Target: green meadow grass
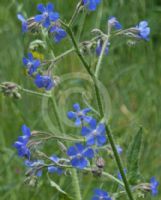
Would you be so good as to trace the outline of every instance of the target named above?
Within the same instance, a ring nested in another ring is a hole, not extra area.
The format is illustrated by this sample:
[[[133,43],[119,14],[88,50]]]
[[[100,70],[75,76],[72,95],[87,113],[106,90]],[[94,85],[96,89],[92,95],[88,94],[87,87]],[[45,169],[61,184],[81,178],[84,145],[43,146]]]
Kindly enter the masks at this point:
[[[127,40],[122,38],[111,41],[110,52],[108,56],[104,58],[101,79],[110,96],[111,104],[110,124],[117,142],[123,147],[124,151],[122,158],[126,167],[126,150],[134,134],[138,129],[141,124],[144,128],[144,136],[140,165],[141,172],[146,181],[149,181],[150,177],[155,176],[161,182],[161,114],[161,19],[161,2],[158,0],[131,0],[127,1],[123,0],[104,0],[98,11],[79,18],[74,27],[75,34],[81,41],[90,39],[90,30],[96,27],[105,30],[107,17],[112,15],[117,17],[124,27],[128,27],[137,24],[139,21],[147,19],[151,28],[150,42],[140,42],[135,45],[127,45]],[[20,133],[20,128],[22,124],[26,124],[33,129],[49,130],[45,120],[47,116],[43,116],[42,109],[42,98],[23,93],[21,100],[11,99],[0,94],[0,200],[26,200],[63,199],[55,189],[51,188],[45,174],[40,180],[36,188],[31,188],[23,183],[25,170],[22,159],[18,158],[15,149],[11,146]],[[24,37],[21,32],[21,25],[16,16],[17,12],[21,12],[28,17],[37,14],[36,5],[41,2],[37,0],[0,0],[0,81],[10,81],[15,82],[29,89],[37,90],[32,81],[26,74],[22,65],[22,57],[28,50],[28,46],[31,40],[37,37],[26,34]],[[60,62],[55,74],[60,75],[79,71],[83,72],[80,61],[75,54],[71,54]],[[52,0],[57,11],[59,11],[63,19],[69,20],[76,5],[77,1],[71,0]],[[92,195],[92,189],[99,186],[97,178],[92,178],[87,175],[80,175],[81,188],[84,199],[89,199]],[[53,175],[53,179],[60,184],[63,189],[73,195],[71,177],[69,176],[60,179],[58,176]],[[50,40],[55,56],[71,47],[67,39],[56,45]],[[64,109],[66,111],[71,109],[71,104],[80,99],[80,95],[74,95],[67,99]],[[50,154],[58,152],[56,141],[45,146],[46,151]],[[112,173],[117,173],[117,167],[111,159],[108,159],[106,170]],[[51,120],[55,121],[54,112],[50,104],[45,113],[49,113]],[[103,179],[102,183],[104,187],[112,188],[113,184],[109,180]],[[63,100],[64,96],[63,91],[68,89],[61,87],[61,93],[56,89],[57,100],[60,94]],[[47,56],[49,52],[38,48],[37,50]],[[71,130],[66,126],[66,131],[76,133],[76,129]],[[161,200],[161,194],[154,199]],[[80,82],[76,83],[78,87],[84,83]],[[145,199],[152,199],[149,195]],[[48,1],[42,0],[43,4]],[[71,86],[76,82],[72,81]],[[83,27],[79,26],[80,22]]]

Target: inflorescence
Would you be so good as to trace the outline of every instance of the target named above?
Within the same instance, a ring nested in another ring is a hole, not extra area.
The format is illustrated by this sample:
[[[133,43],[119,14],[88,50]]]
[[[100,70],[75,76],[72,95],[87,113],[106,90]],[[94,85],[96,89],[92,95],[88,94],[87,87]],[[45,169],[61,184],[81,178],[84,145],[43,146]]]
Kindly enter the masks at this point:
[[[22,126],[22,131],[23,135],[18,137],[18,139],[14,144],[14,146],[17,150],[19,156],[25,158],[25,166],[28,168],[27,175],[32,177],[35,176],[40,177],[45,168],[50,173],[57,173],[59,176],[65,173],[66,169],[75,168],[79,170],[93,169],[93,163],[97,160],[94,167],[103,168],[105,164],[103,159],[99,154],[101,147],[106,147],[108,142],[104,123],[98,121],[91,115],[91,108],[85,108],[83,110],[77,102],[73,106],[74,111],[67,112],[67,117],[74,122],[75,127],[80,128],[80,134],[83,142],[77,142],[66,148],[64,157],[62,158],[55,155],[49,156],[32,148],[35,144],[39,144],[35,138],[35,137],[39,137],[39,132],[36,134],[31,132],[29,128],[25,125]],[[52,3],[46,3],[48,5],[38,4],[37,9],[39,14],[27,19],[20,13],[17,16],[22,24],[22,32],[25,33],[31,31],[40,31],[45,30],[49,36],[52,36],[55,42],[58,43],[67,36],[67,32],[61,26],[60,14],[56,12]],[[113,15],[107,19],[108,33],[104,33],[100,30],[98,31],[100,35],[95,42],[96,46],[95,47],[96,54],[99,58],[102,52],[103,45],[105,46],[104,53],[108,56],[110,43],[110,37],[112,33],[114,36],[123,35],[140,40],[149,40],[150,29],[147,21],[141,21],[137,26],[123,30],[122,25]],[[39,59],[33,56],[33,55],[30,51],[27,56],[23,58],[23,63],[29,76],[33,78],[35,85],[39,88],[43,88],[48,91],[55,87],[57,83],[49,72],[44,72],[43,67],[44,63]],[[112,199],[107,192],[101,189],[95,189],[92,200],[112,200]],[[101,2],[101,0],[82,0],[81,5],[93,12]],[[159,182],[153,177],[150,179],[150,188],[152,195],[156,195]],[[123,150],[119,145],[116,145],[117,153],[121,154]],[[122,180],[121,174],[118,172],[118,179]],[[36,155],[40,155],[41,159],[37,159]],[[105,39],[107,43],[104,45]],[[126,173],[126,169],[124,169],[124,173]]]

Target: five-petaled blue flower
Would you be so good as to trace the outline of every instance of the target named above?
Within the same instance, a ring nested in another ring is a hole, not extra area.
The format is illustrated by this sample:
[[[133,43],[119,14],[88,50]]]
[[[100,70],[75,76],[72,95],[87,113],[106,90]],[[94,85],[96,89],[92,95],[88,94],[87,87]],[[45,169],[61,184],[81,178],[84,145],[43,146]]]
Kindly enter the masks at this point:
[[[28,157],[26,158],[30,159],[30,151],[28,147],[27,148],[27,144],[31,136],[31,133],[29,128],[25,125],[22,126],[22,131],[23,135],[18,137],[18,139],[14,144],[13,146],[17,149],[18,153],[19,156],[22,157]]]
[[[92,148],[89,148],[79,143],[76,143],[75,146],[73,146],[69,147],[67,151],[67,155],[71,158],[71,162],[72,166],[77,168],[81,169],[85,168],[88,164],[88,162],[87,158],[89,158],[89,159],[94,157],[94,152]]]
[[[42,160],[38,160],[34,161],[26,160],[25,163],[26,166],[32,169],[32,173],[37,176],[39,177],[42,176],[42,169],[39,168],[43,167],[44,163],[44,161]]]
[[[90,127],[82,127],[82,132],[81,130],[82,136],[84,136],[86,139],[86,144],[88,145],[92,145],[96,144],[97,146],[101,146],[106,143],[107,138],[106,137],[105,127],[103,123],[99,123],[97,126],[97,122],[94,118],[90,123]]]
[[[52,86],[53,88],[55,84],[54,81],[50,76],[37,74],[35,78],[35,83],[38,88],[45,88],[47,90],[51,90],[52,88]]]
[[[104,41],[100,40],[97,42],[96,53],[97,54],[95,55],[100,56],[102,50],[103,42]],[[109,44],[109,41],[107,45],[104,53],[106,54],[104,55],[108,55],[109,49],[110,42]]]
[[[150,183],[151,191],[153,196],[157,195],[158,193],[157,186],[158,188],[159,182],[155,179],[157,178],[153,177],[150,179]]]
[[[94,195],[91,200],[112,200],[111,197],[109,197],[108,193],[106,191],[99,189],[95,189],[94,191]]]
[[[73,108],[75,111],[76,112],[70,111],[68,112],[67,115],[69,119],[75,119],[75,124],[76,126],[80,126],[83,122],[85,122],[89,123],[92,119],[92,118],[91,116],[87,116],[87,113],[91,111],[91,110],[90,108],[86,108],[82,110],[80,109],[80,105],[77,103],[76,102],[73,106]]]
[[[48,172],[51,173],[58,173],[56,174],[61,175],[63,172],[62,168],[55,166],[48,166]],[[50,160],[54,162],[56,164],[58,164],[60,160],[56,155],[52,155],[50,158]]]
[[[28,25],[27,21],[22,14],[17,14],[17,18],[22,22],[22,31],[23,33],[28,31]]]
[[[65,30],[60,27],[56,25],[55,25],[51,27],[50,31],[53,35],[54,36],[54,40],[57,44],[59,42],[64,38],[65,38],[67,34]]]
[[[150,32],[150,28],[148,26],[148,22],[146,21],[141,21],[136,27],[138,30],[139,31],[138,36],[142,39],[149,40],[148,35],[149,37]]]
[[[59,18],[59,13],[53,11],[54,9],[54,5],[52,3],[48,3],[46,7],[42,4],[38,4],[37,9],[37,10],[41,12],[43,14],[37,15],[36,15],[34,19],[35,19],[35,22],[41,23],[45,28],[49,28],[49,27],[51,24],[51,22],[54,22],[58,20]]]
[[[24,56],[23,60],[23,64],[25,65],[28,70],[29,75],[32,75],[37,69],[40,65],[41,64],[40,60],[36,59],[34,59],[32,53],[28,53],[28,58],[25,58]]]
[[[96,9],[99,4],[100,4],[101,0],[84,0],[82,1],[83,5],[87,6],[87,8],[91,11],[97,10]]]
[[[109,26],[113,27],[117,30],[118,30],[122,29],[122,25],[120,23],[116,18],[117,17],[112,16],[110,18],[109,16],[108,22]]]

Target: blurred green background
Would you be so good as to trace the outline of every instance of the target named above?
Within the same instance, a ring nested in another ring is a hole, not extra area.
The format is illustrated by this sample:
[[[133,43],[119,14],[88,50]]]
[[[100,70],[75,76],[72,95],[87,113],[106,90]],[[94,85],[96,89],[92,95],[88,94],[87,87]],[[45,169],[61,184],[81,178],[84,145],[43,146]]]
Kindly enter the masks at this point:
[[[109,56],[105,57],[103,61],[103,69],[101,73],[101,80],[109,92],[112,106],[111,109],[111,124],[116,140],[124,149],[123,160],[125,161],[127,147],[133,136],[141,124],[144,128],[144,140],[142,150],[140,166],[142,174],[148,182],[151,176],[156,176],[159,181],[161,180],[161,161],[160,157],[161,151],[161,111],[160,107],[161,91],[161,33],[161,0],[131,0],[127,1],[123,0],[103,0],[97,11],[86,15],[85,21],[80,17],[74,26],[76,36],[81,35],[80,41],[91,39],[90,30],[96,27],[105,30],[107,17],[112,15],[117,17],[124,27],[130,27],[142,20],[148,20],[151,31],[150,42],[140,42],[135,45],[128,45],[126,39],[120,38],[111,41],[110,51]],[[11,146],[20,133],[20,128],[22,124],[26,124],[32,129],[37,129],[48,130],[43,114],[41,111],[42,105],[41,97],[35,97],[31,95],[23,93],[21,100],[11,99],[0,94],[0,178],[0,199],[25,200],[63,199],[55,189],[51,188],[45,175],[40,180],[36,188],[31,188],[23,183],[25,170],[22,159],[18,159],[15,149]],[[41,1],[21,0],[0,0],[0,81],[10,81],[15,82],[29,89],[37,90],[32,81],[26,74],[22,65],[22,58],[28,51],[29,43],[36,38],[42,39],[39,35],[33,36],[29,34],[23,35],[21,32],[21,23],[17,20],[16,13],[21,12],[27,17],[33,16],[37,13],[36,6]],[[56,75],[65,74],[69,72],[76,72],[82,70],[79,60],[75,54],[71,54],[60,62],[57,70],[55,70]],[[71,0],[52,0],[57,11],[60,12],[62,19],[69,20],[76,5],[77,1]],[[80,175],[81,188],[85,199],[90,199],[93,187],[99,187],[101,180]],[[70,42],[66,39],[59,44],[55,44],[50,40],[55,56],[70,48]],[[59,180],[58,176],[53,175],[53,179],[58,183],[60,182],[61,187],[72,195],[70,175]],[[79,100],[79,95],[74,95],[73,97],[67,98],[67,102],[64,108],[66,111],[71,109],[71,104]],[[112,160],[108,158],[106,170],[112,173],[116,173],[117,169]],[[45,147],[50,154],[58,152],[56,143],[50,143]],[[112,183],[105,180],[102,183],[104,189],[112,187]],[[52,112],[52,105],[49,105],[50,116],[54,124],[54,112]],[[37,51],[43,53],[45,57],[49,56],[48,50],[37,49]],[[60,92],[56,90],[58,99],[59,93],[63,93],[63,87]],[[154,199],[161,200],[161,194]],[[149,195],[144,199],[152,199]],[[78,24],[82,22],[83,28]],[[66,127],[66,131],[71,130]],[[73,134],[77,131],[74,129]],[[48,2],[42,0],[43,3]]]

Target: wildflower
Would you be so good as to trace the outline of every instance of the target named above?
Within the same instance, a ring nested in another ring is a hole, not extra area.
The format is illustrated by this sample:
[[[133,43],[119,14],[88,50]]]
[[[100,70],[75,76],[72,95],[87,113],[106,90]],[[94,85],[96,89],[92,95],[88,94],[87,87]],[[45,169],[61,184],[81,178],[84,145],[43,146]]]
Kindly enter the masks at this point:
[[[48,3],[46,7],[42,4],[38,4],[37,9],[37,10],[41,12],[43,14],[36,15],[34,19],[35,19],[36,22],[40,23],[46,28],[48,28],[50,26],[51,22],[54,22],[58,20],[59,18],[59,13],[53,11],[54,9],[54,7],[52,3]]]
[[[25,125],[24,126],[23,124],[22,129],[23,136],[19,136],[18,139],[14,144],[14,146],[17,150],[18,151],[18,155],[21,157],[27,157],[29,160],[30,156],[30,151],[28,147],[27,148],[27,144],[31,136],[31,133],[29,128]]]
[[[54,41],[57,43],[61,41],[62,39],[66,37],[67,33],[66,34],[65,30],[60,27],[56,25],[54,26],[52,26],[50,30],[50,33],[53,33],[54,37]]]
[[[117,174],[119,180],[122,180],[122,177],[120,172],[118,172],[118,176]],[[128,169],[124,168],[124,173],[127,174],[127,170]]]
[[[53,88],[55,84],[53,80],[50,76],[44,75],[42,75],[38,74],[37,76],[36,74],[35,83],[38,88],[45,88],[47,90],[51,90],[52,88],[52,86]]]
[[[60,175],[64,172],[63,171],[60,167],[54,166],[49,166],[48,168],[48,172],[51,173],[58,173],[56,174]],[[57,156],[53,155],[50,157],[50,160],[54,162],[56,164],[58,164],[60,160]]]
[[[42,171],[41,167],[44,165],[44,161],[42,160],[32,161],[26,160],[25,163],[25,165],[31,169],[29,172],[32,174],[34,174],[39,177],[42,176]]]
[[[120,145],[116,145],[116,147],[118,154],[120,154],[124,151],[123,150]]]
[[[37,69],[40,65],[41,64],[40,60],[36,59],[34,59],[32,53],[28,53],[28,58],[25,58],[24,56],[23,60],[23,64],[25,65],[28,70],[29,75],[32,75]]]
[[[158,188],[159,183],[156,179],[155,177],[152,177],[150,180],[151,191],[153,196],[157,195],[158,193],[157,186]]]
[[[97,54],[95,55],[100,56],[102,50],[103,42],[104,41],[100,40],[97,42],[96,53]],[[106,54],[104,55],[108,55],[109,49],[110,42],[109,44],[109,41],[107,45],[104,53]]]
[[[67,155],[70,156],[71,160],[71,162],[72,166],[77,168],[81,169],[85,168],[88,164],[88,162],[87,158],[93,158],[94,156],[94,150],[93,152],[92,148],[88,148],[79,143],[76,143],[75,146],[73,146],[69,147],[67,151]]]
[[[112,200],[111,197],[109,197],[108,193],[106,191],[99,189],[95,189],[94,193],[94,197],[93,195],[92,200]]]
[[[141,21],[136,27],[138,30],[138,36],[142,39],[149,40],[148,35],[149,37],[150,32],[150,28],[148,26],[148,22],[146,21]]]
[[[82,0],[83,5],[87,6],[87,8],[91,11],[97,10],[96,9],[99,4],[100,4],[101,0]]]
[[[22,14],[17,14],[17,18],[22,22],[22,31],[23,33],[28,31],[28,25],[27,21]]]
[[[80,126],[83,122],[85,122],[89,123],[92,119],[92,118],[91,116],[87,116],[87,113],[91,111],[91,110],[90,108],[86,108],[82,110],[80,109],[80,105],[77,103],[76,102],[73,106],[73,108],[75,111],[76,112],[70,111],[68,112],[67,115],[69,119],[75,119],[75,124],[76,126]]]
[[[87,145],[92,145],[96,144],[97,146],[101,146],[106,143],[107,138],[106,137],[105,128],[104,124],[100,123],[97,126],[97,122],[94,118],[90,123],[90,127],[82,127],[82,136],[85,136]]]
[[[112,16],[110,17],[109,17],[108,22],[109,26],[112,27],[113,27],[117,30],[118,30],[122,29],[122,25],[120,23],[116,18],[117,17]]]

